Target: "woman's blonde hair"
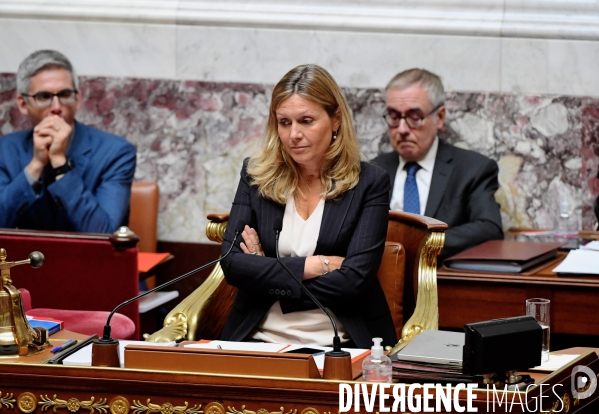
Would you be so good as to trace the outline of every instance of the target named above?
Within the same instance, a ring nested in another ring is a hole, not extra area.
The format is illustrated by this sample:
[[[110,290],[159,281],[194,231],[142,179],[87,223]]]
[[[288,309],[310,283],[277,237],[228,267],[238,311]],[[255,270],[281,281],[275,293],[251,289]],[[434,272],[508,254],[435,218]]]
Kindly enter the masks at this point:
[[[331,119],[340,119],[340,126],[337,132],[337,138],[332,141],[325,155],[320,171],[321,181],[324,189],[322,194],[325,200],[335,199],[358,184],[360,171],[360,151],[350,109],[337,84],[330,74],[320,66],[310,64],[299,66],[288,72],[278,83],[273,90],[268,121],[265,133],[265,144],[262,150],[250,158],[247,171],[252,180],[252,185],[256,185],[261,196],[271,199],[283,205],[298,186],[299,176],[297,165],[287,153],[279,137],[276,110],[283,101],[295,94],[321,105]]]

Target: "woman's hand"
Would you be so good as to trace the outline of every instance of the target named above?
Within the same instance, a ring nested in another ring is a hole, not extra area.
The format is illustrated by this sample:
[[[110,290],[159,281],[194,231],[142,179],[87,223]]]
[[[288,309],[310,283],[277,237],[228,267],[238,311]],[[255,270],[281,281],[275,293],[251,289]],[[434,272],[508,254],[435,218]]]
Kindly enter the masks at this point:
[[[334,256],[328,256],[318,255],[316,256],[310,256],[306,258],[303,279],[304,280],[315,278],[339,269],[341,267],[344,257]]]
[[[241,234],[244,241],[240,243],[240,247],[244,253],[257,255],[264,256],[264,252],[260,243],[256,230],[246,225],[243,232]]]

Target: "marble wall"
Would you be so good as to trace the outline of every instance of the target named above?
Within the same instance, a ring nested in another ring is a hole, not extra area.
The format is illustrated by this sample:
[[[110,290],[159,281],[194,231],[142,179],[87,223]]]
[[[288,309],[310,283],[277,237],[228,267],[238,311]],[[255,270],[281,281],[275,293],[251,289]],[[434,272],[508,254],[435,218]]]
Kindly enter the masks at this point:
[[[25,55],[42,48],[57,49],[69,56],[80,75],[235,83],[272,84],[292,67],[306,63],[317,63],[328,69],[343,87],[380,88],[397,72],[412,67],[424,67],[442,76],[447,90],[454,91],[532,95],[599,96],[599,5],[597,1],[565,0],[258,0],[1,0],[0,5],[0,72],[14,72]]]
[[[80,121],[125,137],[137,147],[138,161],[135,179],[141,181],[158,181],[161,191],[159,225],[159,238],[163,240],[205,242],[206,213],[229,210],[234,193],[242,160],[259,148],[273,85],[259,84],[85,76],[80,78],[83,97],[78,115]],[[521,94],[450,92],[447,97],[448,123],[443,138],[457,145],[478,151],[498,161],[500,168],[500,189],[496,196],[501,205],[504,226],[552,227],[559,199],[567,198],[573,207],[580,228],[591,229],[596,223],[592,211],[592,202],[599,193],[599,98],[556,95],[525,95]],[[370,159],[379,153],[390,150],[385,124],[380,116],[384,109],[384,93],[379,88],[343,88],[353,110],[364,159]],[[0,136],[28,126],[28,121],[20,115],[14,103],[15,92],[15,74],[3,73],[0,77]]]

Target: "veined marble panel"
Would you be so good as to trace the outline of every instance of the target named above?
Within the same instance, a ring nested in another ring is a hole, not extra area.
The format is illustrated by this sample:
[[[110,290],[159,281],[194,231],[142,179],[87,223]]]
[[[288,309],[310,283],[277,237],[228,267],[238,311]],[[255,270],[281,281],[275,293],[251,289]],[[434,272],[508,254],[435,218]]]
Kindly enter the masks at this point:
[[[242,160],[256,151],[260,145],[272,89],[271,85],[125,78],[81,77],[81,88],[84,98],[77,118],[82,122],[125,137],[137,146],[138,162],[135,178],[140,181],[158,181],[160,189],[159,239],[175,241],[205,241],[206,215],[211,212],[229,211],[238,181]],[[552,227],[559,200],[564,197],[570,200],[580,227],[592,229],[596,223],[592,211],[592,202],[599,194],[599,180],[596,175],[599,164],[599,99],[557,96],[449,92],[447,96],[448,124],[442,138],[460,146],[478,151],[498,161],[500,168],[500,189],[496,196],[502,207],[503,226]],[[384,109],[384,94],[381,89],[345,88],[344,92],[353,110],[364,160],[390,150],[386,126],[381,116]],[[28,127],[28,121],[21,116],[15,105],[15,80],[13,74],[0,74],[0,135]]]

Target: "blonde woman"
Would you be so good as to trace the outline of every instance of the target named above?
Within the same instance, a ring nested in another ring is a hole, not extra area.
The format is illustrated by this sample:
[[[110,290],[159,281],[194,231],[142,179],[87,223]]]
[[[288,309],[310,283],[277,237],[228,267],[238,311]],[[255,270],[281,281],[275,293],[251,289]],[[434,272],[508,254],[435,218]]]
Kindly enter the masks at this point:
[[[338,86],[327,71],[317,65],[301,65],[288,72],[274,88],[263,149],[244,163],[239,184],[230,215],[230,223],[247,222],[242,235],[243,240],[222,263],[227,282],[239,289],[221,338],[225,340],[250,340],[331,346],[333,331],[330,321],[302,291],[276,260],[274,221],[283,220],[279,248],[282,259],[295,276],[334,314],[343,346],[371,347],[372,337],[383,337],[385,345],[393,345],[396,339],[388,306],[376,275],[384,248],[388,220],[390,181],[388,174],[377,167],[360,161],[359,149],[350,110]],[[222,251],[228,251],[234,232],[233,226],[228,226]]]

